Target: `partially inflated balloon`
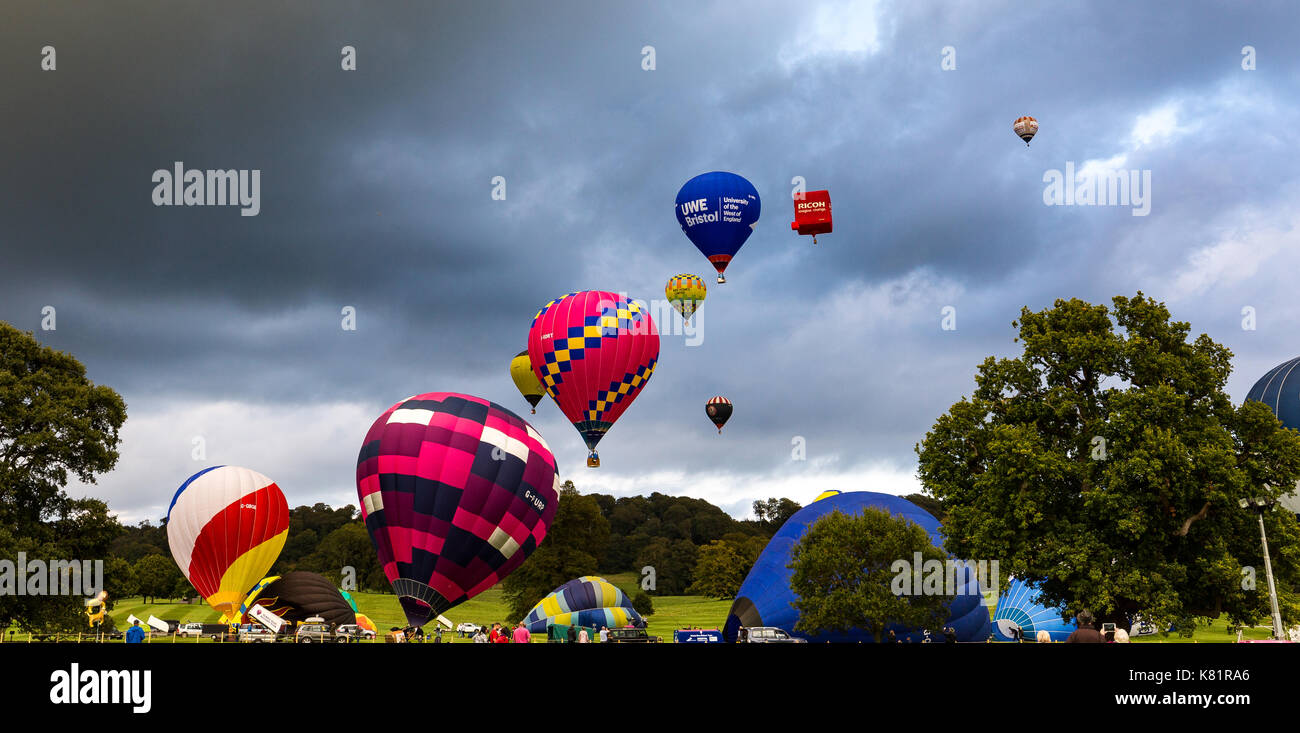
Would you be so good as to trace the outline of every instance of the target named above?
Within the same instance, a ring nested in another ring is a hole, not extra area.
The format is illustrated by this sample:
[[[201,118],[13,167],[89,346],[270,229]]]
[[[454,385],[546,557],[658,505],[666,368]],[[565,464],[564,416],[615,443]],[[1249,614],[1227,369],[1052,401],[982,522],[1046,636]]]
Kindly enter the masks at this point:
[[[709,418],[717,427],[720,435],[722,428],[732,415],[733,409],[733,404],[727,398],[720,396],[715,396],[706,403],[706,414]]]
[[[820,498],[789,517],[760,554],[736,595],[723,629],[724,637],[729,641],[735,640],[741,627],[774,626],[813,642],[874,642],[872,631],[857,626],[847,629],[811,632],[795,629],[801,613],[793,604],[798,598],[791,588],[791,559],[794,546],[801,541],[809,526],[826,515],[836,511],[849,515],[861,514],[865,508],[877,509],[915,523],[925,530],[934,546],[942,548],[941,524],[925,510],[901,497],[873,492],[846,492]],[[970,568],[952,571],[956,594],[949,604],[950,616],[945,625],[956,631],[958,641],[985,641],[991,632],[989,614],[982,597],[976,572]],[[919,642],[923,639],[922,631],[894,625],[899,637]]]
[[[203,470],[190,477],[175,493],[167,514],[168,543],[174,559],[185,577],[211,606],[224,616],[233,617],[250,589],[268,572],[282,550],[288,532],[289,512],[284,495],[274,482],[258,472],[236,466],[217,466]]]
[[[255,605],[262,606],[272,613],[287,621],[301,623],[312,617],[320,617],[327,623],[338,625],[353,624],[356,619],[356,610],[333,583],[322,575],[306,571],[292,571],[281,576],[268,578],[256,595],[250,594],[241,609],[245,615]]]
[[[548,393],[582,436],[589,450],[588,466],[599,467],[596,445],[632,402],[653,373],[659,353],[659,337],[651,316],[634,302],[615,293],[600,291],[582,291],[554,300],[542,307],[533,320],[528,339],[529,355],[539,378]]]
[[[418,626],[496,584],[520,565],[541,543],[558,506],[559,480],[554,457],[543,438],[526,422],[503,407],[480,398],[454,393],[428,393],[409,398],[392,406],[375,421],[366,436],[358,458],[356,479],[362,514],[382,566],[411,625]]]
[[[530,633],[545,633],[549,625],[574,625],[598,629],[602,627],[617,628],[626,626],[631,622],[639,621],[641,617],[623,591],[602,578],[593,576],[584,576],[565,583],[535,605],[522,622]]]
[[[1064,642],[1077,627],[1077,622],[1062,619],[1066,615],[1065,608],[1048,608],[1040,603],[1038,590],[1016,578],[1012,578],[1008,590],[998,598],[992,624],[994,635],[999,641],[1011,641],[1019,638],[1033,642],[1040,631],[1047,631],[1051,641]]]
[[[733,257],[751,234],[761,212],[761,203],[756,189],[749,181],[733,173],[717,171],[699,175],[686,182],[678,192],[675,207],[678,222],[689,239],[709,260],[718,272],[718,283],[725,282],[724,272]]]
[[[510,375],[516,387],[532,407],[532,414],[536,413],[536,406],[541,399],[545,392],[533,369],[527,350],[523,350],[513,358],[510,365]]]
[[[703,279],[696,275],[690,274],[678,274],[668,280],[665,290],[666,297],[672,305],[682,316],[685,321],[689,321],[705,299],[707,290]]]

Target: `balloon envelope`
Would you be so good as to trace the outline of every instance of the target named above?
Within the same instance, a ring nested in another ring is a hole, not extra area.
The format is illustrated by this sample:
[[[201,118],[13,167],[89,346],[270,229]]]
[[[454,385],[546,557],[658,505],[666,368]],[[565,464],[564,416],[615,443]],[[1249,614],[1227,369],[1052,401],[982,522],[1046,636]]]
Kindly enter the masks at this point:
[[[1267,404],[1284,426],[1291,429],[1300,429],[1300,368],[1300,357],[1296,357],[1272,369],[1257,381],[1248,393],[1246,400],[1257,400]],[[1298,489],[1282,496],[1280,502],[1286,509],[1294,513],[1300,513],[1300,483]]]
[[[999,596],[993,619],[992,630],[996,639],[1003,641],[1014,641],[1013,630],[1020,629],[1026,641],[1035,641],[1038,631],[1047,630],[1053,642],[1063,642],[1078,626],[1073,620],[1067,622],[1062,619],[1062,608],[1049,608],[1039,602],[1038,593],[1033,587],[1016,578],[1012,578],[1008,590]]]
[[[268,583],[259,590],[255,598],[251,596],[242,610],[245,615],[253,605],[260,605],[287,621],[301,623],[312,617],[322,617],[326,623],[339,625],[356,623],[355,610],[339,589],[328,579],[316,573],[304,571],[292,571],[278,577],[267,578]]]
[[[634,400],[654,372],[659,353],[659,336],[652,318],[637,303],[615,293],[603,291],[584,291],[566,295],[543,306],[533,320],[528,337],[528,354],[544,387],[593,452],[601,439]]]
[[[741,587],[731,608],[723,630],[726,641],[735,641],[740,627],[773,626],[812,642],[875,642],[874,636],[864,628],[844,632],[825,632],[810,634],[794,629],[800,613],[791,605],[797,598],[790,587],[791,571],[788,567],[793,547],[802,537],[808,526],[823,516],[837,510],[846,515],[860,514],[866,507],[875,508],[916,523],[926,531],[935,546],[942,548],[939,522],[929,513],[902,497],[872,492],[845,492],[818,499],[790,517],[763,550]],[[990,633],[990,618],[974,574],[968,570],[957,574],[956,598],[950,605],[950,615],[945,625],[953,628],[959,641],[985,641]],[[916,642],[922,640],[922,633],[916,630],[894,627],[900,638],[909,637]]]
[[[752,233],[761,212],[761,202],[756,189],[749,181],[733,173],[717,171],[699,175],[686,182],[678,192],[675,205],[677,219],[687,237],[714,266],[719,274],[718,282],[726,282],[722,274],[734,256]]]
[[[545,392],[534,370],[526,349],[515,356],[511,361],[509,370],[512,380],[519,391],[533,409],[532,411],[535,415],[535,408]]]
[[[394,404],[376,420],[365,437],[357,462],[357,482],[362,514],[384,570],[411,625],[420,627],[433,617],[495,585],[523,562],[541,542],[557,509],[559,479],[553,455],[543,438],[525,421],[503,407],[480,398],[454,393],[427,393]]]
[[[1039,129],[1039,124],[1035,118],[1028,116],[1024,116],[1017,119],[1013,124],[1013,131],[1028,145]]]
[[[614,628],[627,626],[629,622],[638,621],[642,618],[623,591],[602,578],[593,576],[583,576],[563,584],[533,607],[523,622],[530,633],[545,633],[549,625],[578,625],[597,629],[601,627]]]
[[[273,481],[258,472],[235,466],[214,466],[194,474],[177,490],[168,509],[167,532],[170,550],[182,573],[213,608],[224,616],[233,616],[250,589],[268,572],[282,550],[288,532],[289,510],[283,493]]]
[[[704,280],[697,275],[689,274],[678,274],[669,279],[665,288],[665,294],[668,300],[681,315],[685,321],[689,321],[707,296],[707,290]]]
[[[727,398],[720,396],[715,396],[706,403],[706,415],[717,427],[719,434],[722,428],[732,415],[733,409],[733,404]]]

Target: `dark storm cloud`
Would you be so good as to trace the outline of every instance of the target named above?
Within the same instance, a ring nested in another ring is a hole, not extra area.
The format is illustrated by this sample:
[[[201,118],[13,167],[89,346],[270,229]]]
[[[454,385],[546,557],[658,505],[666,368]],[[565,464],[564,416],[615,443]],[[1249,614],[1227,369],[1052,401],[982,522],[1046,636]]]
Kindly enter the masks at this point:
[[[603,288],[654,299],[669,274],[708,269],[672,219],[672,199],[683,181],[704,170],[735,170],[754,182],[765,202],[759,227],[701,313],[706,340],[696,348],[666,336],[660,371],[607,440],[607,471],[578,476],[585,489],[662,470],[742,485],[771,473],[806,470],[789,459],[795,436],[842,471],[877,461],[911,471],[911,449],[938,414],[973,387],[972,372],[984,355],[1012,353],[1010,324],[1024,304],[1040,310],[1060,296],[1102,301],[1140,288],[1177,301],[1174,315],[1230,340],[1253,371],[1291,356],[1284,329],[1286,293],[1243,274],[1234,288],[1173,288],[1193,252],[1213,245],[1252,206],[1267,212],[1293,206],[1297,63],[1294,12],[1285,4],[1155,6],[885,3],[878,6],[672,3],[169,5],[28,4],[10,8],[0,30],[4,109],[0,318],[36,330],[43,305],[58,308],[59,329],[40,338],[83,359],[94,377],[155,412],[175,402],[233,401],[295,409],[336,401],[374,405],[373,412],[425,388],[470,391],[519,407],[504,362],[523,346],[529,321],[541,303],[575,289]],[[1155,174],[1154,212],[1043,206],[1043,171],[1113,157]],[[190,167],[261,170],[261,214],[242,218],[236,208],[153,207],[151,173],[177,160]],[[832,191],[837,229],[815,248],[788,230],[792,177]],[[570,466],[581,462],[581,445],[548,403],[536,422]],[[1147,145],[1132,142],[1135,120],[1167,105],[1179,129]],[[701,413],[712,394],[732,396],[738,411],[721,444]],[[347,467],[295,468],[323,491],[347,493]],[[1239,290],[1246,289],[1262,312],[1260,332],[1241,336]],[[1033,113],[1044,127],[1028,150],[1009,131],[1012,119]],[[40,47],[57,46],[59,71],[39,70]],[[339,71],[341,46],[357,47],[359,70]],[[1259,70],[1241,70],[1241,46],[1258,48]],[[957,307],[958,331],[939,329],[941,308]],[[942,47],[956,47],[957,71],[940,71]],[[344,306],[357,308],[358,331],[339,329]],[[491,200],[492,177],[506,177],[507,200]],[[644,45],[655,47],[656,71],[640,68]]]

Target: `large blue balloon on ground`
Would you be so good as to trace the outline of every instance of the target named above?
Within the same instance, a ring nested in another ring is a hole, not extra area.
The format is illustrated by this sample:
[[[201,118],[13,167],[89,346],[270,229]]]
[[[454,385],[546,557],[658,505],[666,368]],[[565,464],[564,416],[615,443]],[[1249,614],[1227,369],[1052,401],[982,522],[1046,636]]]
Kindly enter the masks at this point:
[[[993,620],[994,637],[1000,641],[1013,641],[1012,630],[1020,629],[1026,641],[1036,641],[1037,631],[1046,630],[1054,642],[1063,642],[1078,626],[1073,620],[1067,622],[1062,619],[1062,609],[1047,607],[1038,602],[1038,594],[1035,589],[1018,579],[1012,577],[1008,590],[999,597]]]
[[[724,271],[731,260],[750,235],[760,215],[761,203],[756,189],[747,179],[732,173],[718,171],[699,175],[686,182],[678,192],[675,205],[677,219],[686,235],[714,266],[718,273],[718,282],[725,282]]]
[[[893,495],[871,492],[847,492],[818,499],[789,518],[764,549],[742,585],[732,606],[723,631],[726,641],[735,641],[740,627],[773,626],[812,642],[874,642],[874,637],[867,630],[857,629],[847,633],[828,632],[812,635],[794,630],[799,615],[792,604],[797,598],[790,588],[791,571],[788,567],[793,546],[801,539],[810,523],[835,510],[847,515],[860,514],[866,508],[874,508],[909,520],[924,528],[934,545],[941,548],[940,523],[929,513],[907,500]],[[955,600],[950,605],[950,616],[946,624],[954,629],[958,641],[986,641],[991,633],[989,612],[985,606],[974,573],[967,570],[958,574]],[[924,637],[922,632],[891,626],[901,639],[920,642]],[[933,641],[944,641],[937,628],[932,635]]]
[[[1296,357],[1274,368],[1266,373],[1252,388],[1245,399],[1261,401],[1268,405],[1286,428],[1300,430],[1300,357]],[[1300,514],[1300,490],[1282,497],[1281,503],[1286,509]]]

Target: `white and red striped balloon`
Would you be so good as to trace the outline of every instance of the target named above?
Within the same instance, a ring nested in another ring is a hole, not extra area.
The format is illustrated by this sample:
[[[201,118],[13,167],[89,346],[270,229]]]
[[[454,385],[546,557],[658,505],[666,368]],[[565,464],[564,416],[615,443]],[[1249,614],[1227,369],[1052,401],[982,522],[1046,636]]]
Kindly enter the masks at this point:
[[[250,469],[233,466],[217,466],[205,469],[190,477],[177,491],[168,510],[167,525],[168,541],[174,559],[184,575],[213,608],[228,618],[233,618],[246,594],[271,568],[283,548],[288,531],[289,513],[287,502],[280,488],[267,477]]]

